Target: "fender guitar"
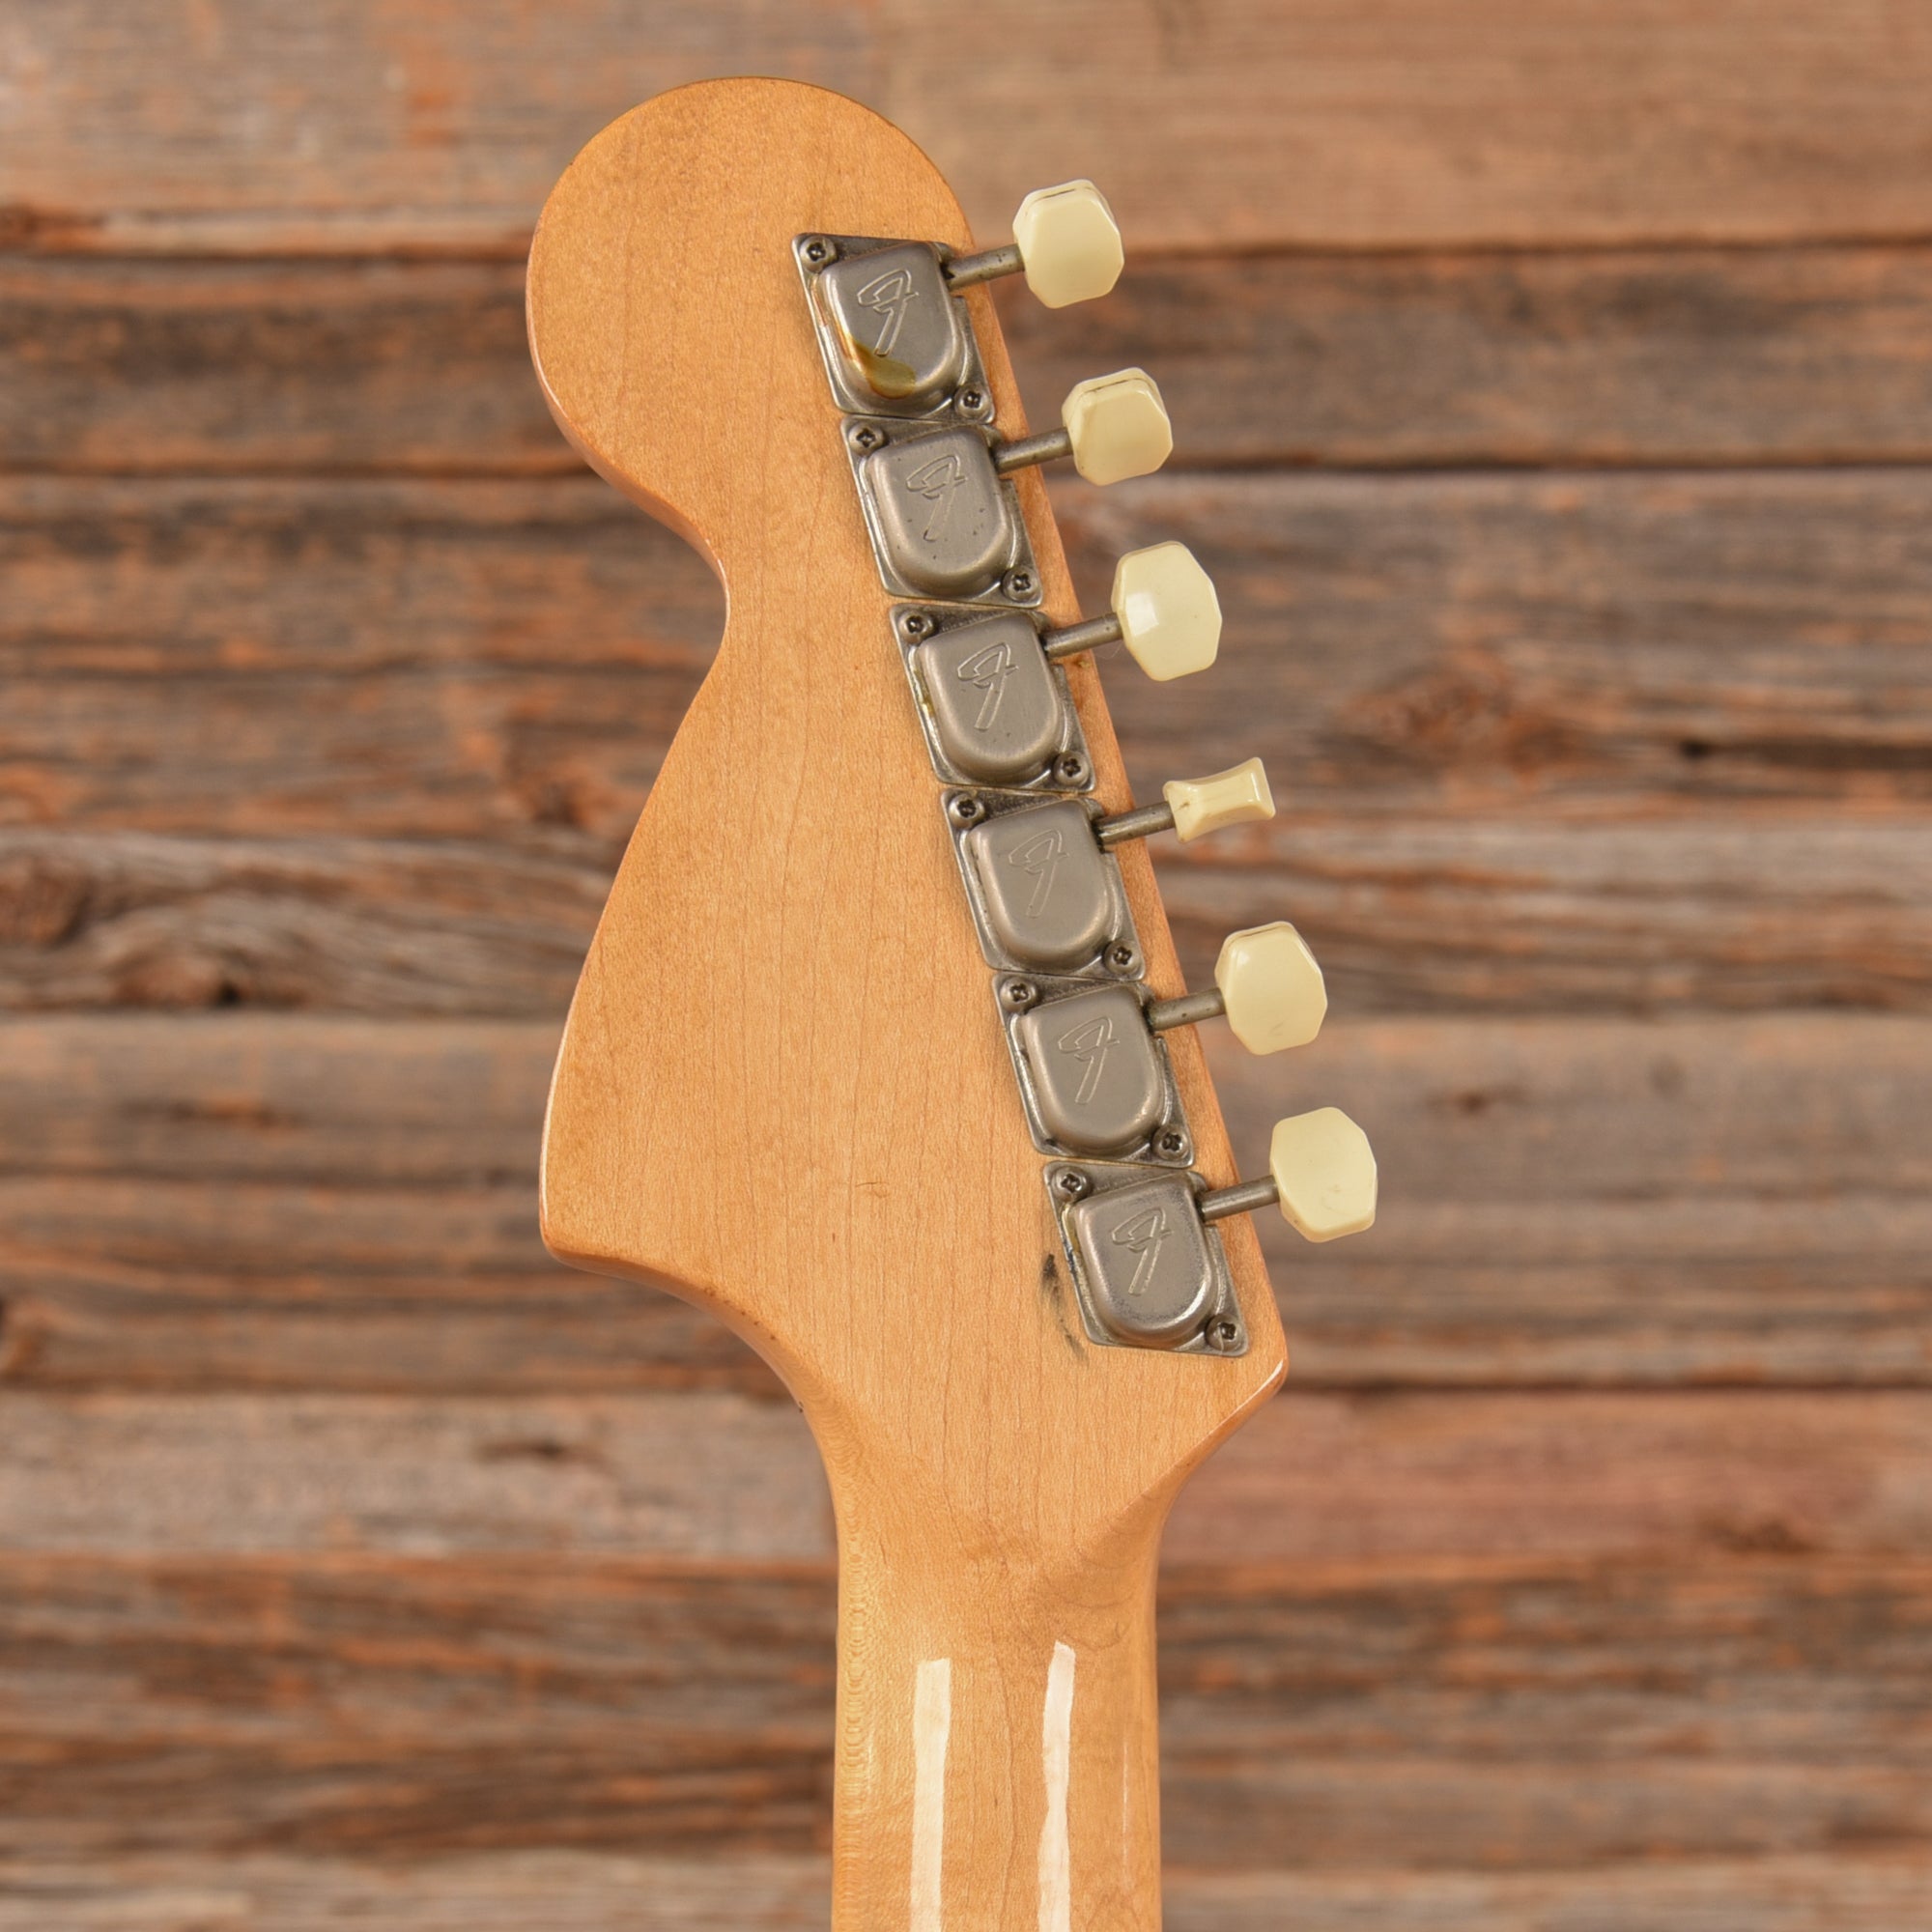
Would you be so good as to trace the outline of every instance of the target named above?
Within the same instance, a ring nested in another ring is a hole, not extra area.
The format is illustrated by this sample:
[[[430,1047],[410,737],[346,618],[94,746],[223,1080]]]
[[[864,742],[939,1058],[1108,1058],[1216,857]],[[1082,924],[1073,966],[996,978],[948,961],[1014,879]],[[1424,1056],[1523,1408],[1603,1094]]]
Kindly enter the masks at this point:
[[[1221,624],[1211,583],[1181,546],[1163,543],[1122,559],[1108,612],[1077,610],[1038,466],[1065,458],[1096,484],[1151,471],[1171,446],[1157,385],[1138,369],[1079,384],[1053,430],[1028,430],[986,284],[1012,272],[1050,305],[1105,295],[1122,263],[1107,204],[1087,182],[1029,195],[1009,245],[977,251],[947,184],[904,134],[849,99],[800,84],[735,79],[665,94],[602,131],[548,200],[529,262],[529,335],[544,392],[565,435],[605,478],[702,551],[727,589],[726,630],[624,857],[575,997],[554,1074],[542,1158],[543,1236],[575,1265],[657,1282],[717,1313],[776,1367],[807,1414],[829,1474],[840,1556],[833,1915],[838,1932],[1151,1932],[1160,1920],[1152,1598],[1161,1522],[1187,1473],[1278,1385],[1285,1344],[1248,1213],[1274,1203],[1313,1239],[1365,1228],[1374,1217],[1375,1165],[1359,1129],[1329,1108],[1276,1127],[1264,1179],[1239,1180],[1194,1030],[1226,1023],[1256,1052],[1311,1039],[1325,1009],[1320,969],[1286,923],[1234,934],[1208,989],[1182,986],[1145,841],[1202,837],[1274,810],[1258,761],[1131,800],[1092,653],[1121,641],[1107,675],[1200,673],[1213,662]]]

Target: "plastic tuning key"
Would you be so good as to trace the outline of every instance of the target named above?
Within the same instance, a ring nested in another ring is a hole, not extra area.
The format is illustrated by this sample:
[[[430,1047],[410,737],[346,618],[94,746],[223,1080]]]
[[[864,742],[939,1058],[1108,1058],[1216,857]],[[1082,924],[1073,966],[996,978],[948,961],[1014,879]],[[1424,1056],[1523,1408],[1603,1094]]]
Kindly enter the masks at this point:
[[[1151,473],[1162,466],[1173,449],[1172,426],[1156,384],[1143,369],[1129,368],[1076,384],[1063,402],[1061,429],[1028,436],[998,446],[993,453],[994,468],[1001,476],[1044,462],[1070,457],[1078,473],[1088,482],[1103,485]]]
[[[1171,830],[1184,842],[1238,823],[1271,818],[1276,810],[1263,763],[1257,756],[1218,774],[1197,780],[1169,781],[1163,786],[1164,804],[1138,809],[1098,821],[1094,836],[1103,847]]]
[[[1117,563],[1108,614],[1047,633],[1041,642],[1048,660],[1057,660],[1122,640],[1145,673],[1159,682],[1204,670],[1215,662],[1223,620],[1212,581],[1184,544],[1169,541],[1123,554]]]
[[[1205,1223],[1277,1204],[1285,1219],[1308,1240],[1321,1242],[1367,1230],[1376,1221],[1378,1175],[1374,1152],[1362,1128],[1337,1108],[1323,1108],[1277,1122],[1270,1138],[1269,1178],[1209,1192],[1200,1198],[1200,1214]]]
[[[1292,923],[1278,922],[1231,933],[1224,942],[1214,971],[1215,988],[1151,1004],[1146,1017],[1155,1032],[1224,1016],[1237,1040],[1250,1054],[1263,1055],[1308,1044],[1317,1037],[1326,1013],[1325,981],[1314,955]]]
[[[1091,181],[1081,179],[1032,191],[1023,199],[1013,220],[1012,244],[949,260],[946,278],[954,290],[1022,271],[1032,292],[1046,307],[1058,308],[1101,297],[1113,290],[1124,263],[1121,233],[1105,198]]]

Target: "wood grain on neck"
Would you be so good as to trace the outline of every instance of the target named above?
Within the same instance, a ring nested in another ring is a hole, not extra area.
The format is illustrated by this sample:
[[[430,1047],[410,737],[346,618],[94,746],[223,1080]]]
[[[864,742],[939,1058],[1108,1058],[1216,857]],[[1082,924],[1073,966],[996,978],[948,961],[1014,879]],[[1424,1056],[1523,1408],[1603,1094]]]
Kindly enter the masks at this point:
[[[841,97],[786,82],[709,83],[663,96],[605,129],[578,157],[548,204],[530,260],[529,314],[536,363],[557,421],[599,471],[710,556],[728,591],[725,637],[643,811],[584,967],[554,1082],[542,1169],[544,1236],[557,1254],[587,1268],[655,1279],[723,1315],[781,1372],[809,1416],[831,1476],[841,1557],[835,1920],[838,1928],[1154,1927],[1159,1912],[1151,1581],[1161,1520],[1186,1471],[1277,1383],[1284,1365],[1279,1322],[1246,1222],[1223,1231],[1252,1350],[1233,1361],[1089,1346],[1082,1331],[896,647],[789,249],[801,231],[911,236],[971,246],[960,209],[928,161],[893,127]],[[1236,1176],[1195,1040],[1169,1038],[1203,1173],[1217,1185]],[[1181,989],[1146,853],[1125,847],[1122,867],[1155,991]],[[1076,662],[1071,684],[1109,810],[1131,803],[1094,670]],[[1054,621],[1078,616],[1042,485],[1027,473],[1019,491]],[[1025,427],[992,304],[982,289],[968,297],[1004,434]]]

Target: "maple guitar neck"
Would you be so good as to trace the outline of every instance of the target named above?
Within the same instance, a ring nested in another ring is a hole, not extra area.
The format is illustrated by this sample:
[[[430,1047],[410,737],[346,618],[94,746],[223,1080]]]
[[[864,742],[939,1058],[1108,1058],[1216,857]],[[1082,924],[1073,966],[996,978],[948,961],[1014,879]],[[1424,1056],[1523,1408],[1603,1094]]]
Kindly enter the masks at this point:
[[[1036,460],[1070,451],[1087,474],[1144,460],[1158,394],[1136,371],[1075,391],[1063,433],[1029,437],[984,276],[1015,265],[1020,247],[976,257],[959,206],[931,163],[894,127],[840,96],[785,82],[738,79],[662,95],[597,135],[550,197],[532,251],[527,300],[534,359],[555,419],[600,473],[703,551],[726,584],[721,649],[654,785],[588,954],[557,1061],[542,1157],[544,1237],[575,1264],[660,1283],[722,1316],[779,1370],[809,1418],[831,1480],[840,1560],[833,1919],[838,1932],[1152,1932],[1160,1920],[1152,1584],[1161,1521],[1188,1471],[1277,1385],[1286,1364],[1280,1323],[1246,1212],[1264,1192],[1316,1237],[1363,1224],[1354,1151],[1319,1114],[1278,1130],[1273,1181],[1240,1186],[1192,1022],[1220,1009],[1249,1044],[1293,1044],[1319,1024],[1320,974],[1287,925],[1235,936],[1208,998],[1184,989],[1141,833],[1171,824],[1181,838],[1266,806],[1257,768],[1241,767],[1135,810],[1087,643],[1119,635],[1160,676],[1219,631],[1211,588],[1178,545],[1136,554],[1149,620],[1081,617]],[[914,648],[989,620],[960,663],[967,731],[1024,718],[1021,671],[1053,710],[992,784],[954,768],[931,669]],[[1093,198],[1057,190],[1050,222],[1028,225],[1028,278],[1091,276]],[[1023,952],[1071,903],[1045,971]],[[813,280],[847,249],[868,259],[847,284]],[[960,323],[964,342],[920,335],[913,323]]]
[[[1054,1535],[997,1538],[911,1493],[883,1493],[859,1471],[835,1475],[839,1523],[839,1675],[835,1803],[835,1927],[847,1928],[993,1927],[1060,1932],[1075,1927],[1156,1928],[1161,1920],[1154,1623],[1154,1563],[1163,1508],[1156,1499],[1092,1548],[1073,1548]]]

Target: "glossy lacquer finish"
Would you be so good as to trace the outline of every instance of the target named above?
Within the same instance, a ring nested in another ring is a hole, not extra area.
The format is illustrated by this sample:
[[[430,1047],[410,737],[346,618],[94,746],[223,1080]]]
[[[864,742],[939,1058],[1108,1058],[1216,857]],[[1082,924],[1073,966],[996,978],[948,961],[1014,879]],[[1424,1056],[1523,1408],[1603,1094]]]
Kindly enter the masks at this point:
[[[652,792],[587,959],[555,1073],[543,1162],[545,1237],[581,1265],[656,1280],[722,1313],[781,1370],[811,1421],[836,1499],[841,1564],[834,1918],[840,1932],[1154,1927],[1159,1912],[1151,1574],[1161,1522],[1183,1476],[1280,1378],[1284,1356],[1274,1305],[1246,1222],[1222,1230],[1251,1347],[1235,1360],[1087,1343],[1009,1060],[790,249],[800,232],[913,236],[971,246],[957,204],[925,158],[888,123],[830,93],[774,81],[724,81],[664,95],[599,134],[551,197],[530,261],[530,333],[545,390],[564,430],[604,475],[712,557],[729,592],[725,638]],[[1169,1044],[1202,1171],[1217,1186],[1236,1178],[1198,1046],[1184,1029]],[[1163,998],[1182,990],[1145,851],[1128,845],[1119,855],[1151,980]],[[1107,810],[1131,805],[1094,668],[1074,660],[1067,672]],[[1078,618],[1041,484],[1016,479],[1053,623]],[[1003,435],[1026,429],[990,300],[968,295]]]

